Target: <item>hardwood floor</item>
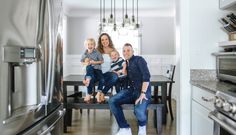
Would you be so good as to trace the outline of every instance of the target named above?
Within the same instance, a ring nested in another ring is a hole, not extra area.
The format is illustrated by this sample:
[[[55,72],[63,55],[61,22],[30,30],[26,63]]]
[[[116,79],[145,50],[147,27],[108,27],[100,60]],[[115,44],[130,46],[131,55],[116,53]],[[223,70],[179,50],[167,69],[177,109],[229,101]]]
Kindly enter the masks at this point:
[[[83,112],[81,115],[79,110],[73,110],[72,126],[67,128],[68,132],[63,135],[115,135],[118,129],[118,126],[114,117],[110,115],[110,111],[108,110],[90,110],[90,113],[88,114],[87,110],[83,110]],[[171,121],[170,114],[167,114],[167,124],[163,126],[163,135],[176,135],[176,103],[173,99],[172,102],[174,119],[175,117],[174,121]],[[131,127],[133,135],[137,135],[138,131],[138,128],[135,116],[134,115],[132,110],[125,110],[124,112],[127,120]],[[157,134],[153,124],[153,111],[149,111],[148,116],[147,131],[147,135],[155,135]]]

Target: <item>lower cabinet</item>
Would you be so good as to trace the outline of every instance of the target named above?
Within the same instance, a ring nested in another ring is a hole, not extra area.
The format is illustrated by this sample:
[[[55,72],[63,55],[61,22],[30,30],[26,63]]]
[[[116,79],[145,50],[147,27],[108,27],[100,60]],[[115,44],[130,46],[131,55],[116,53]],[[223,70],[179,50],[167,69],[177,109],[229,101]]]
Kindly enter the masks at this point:
[[[191,111],[191,134],[194,135],[213,135],[213,120],[212,120],[209,118],[208,117],[209,112],[213,111],[214,109],[213,103],[207,102],[202,99],[202,97],[205,98],[210,98],[214,96],[214,94],[207,91],[194,86],[192,86],[192,90]]]

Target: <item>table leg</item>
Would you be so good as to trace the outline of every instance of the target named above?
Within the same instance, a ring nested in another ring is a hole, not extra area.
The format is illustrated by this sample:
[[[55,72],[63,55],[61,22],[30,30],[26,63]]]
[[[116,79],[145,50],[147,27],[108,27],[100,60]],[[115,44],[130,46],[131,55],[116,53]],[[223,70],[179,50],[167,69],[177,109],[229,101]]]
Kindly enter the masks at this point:
[[[158,103],[158,86],[154,86],[154,102],[157,103]]]
[[[163,124],[166,124],[167,119],[166,121],[167,117],[166,118],[167,114],[167,109],[166,111],[167,105],[167,83],[163,83],[161,86],[161,91],[162,97],[161,95],[162,99],[163,100],[161,100],[163,105],[164,105],[162,109],[162,117],[163,119],[162,120]]]
[[[159,105],[156,109],[156,117],[157,115],[156,120],[157,123],[156,124],[157,126],[156,127],[158,135],[161,135],[162,133],[162,112],[163,106],[160,107]]]

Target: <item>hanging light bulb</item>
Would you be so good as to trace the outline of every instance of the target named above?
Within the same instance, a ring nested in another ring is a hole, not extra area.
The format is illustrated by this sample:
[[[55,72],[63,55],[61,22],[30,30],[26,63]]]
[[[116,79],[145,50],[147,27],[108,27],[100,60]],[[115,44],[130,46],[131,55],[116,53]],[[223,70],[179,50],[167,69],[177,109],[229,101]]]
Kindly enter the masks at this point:
[[[103,13],[102,26],[105,27],[106,25],[105,12],[105,0],[103,0]]]
[[[131,24],[135,24],[135,20],[134,11],[134,0],[132,0],[132,17],[131,21],[132,19]]]
[[[136,5],[137,3],[136,7],[137,5],[136,10],[136,19],[135,21],[134,10],[134,0],[133,0],[132,13],[133,13],[132,17],[132,21],[130,27],[131,30],[135,30],[139,28],[140,26],[138,20],[138,0],[137,1]]]
[[[111,12],[110,17],[108,19],[108,25],[113,25],[114,21],[113,13],[112,12],[113,12],[112,8],[113,2],[113,0],[111,0]]]
[[[124,20],[124,26],[129,26],[130,22],[130,19],[128,18],[127,9],[127,0],[126,1],[126,12]]]
[[[99,34],[101,34],[103,29],[102,28],[102,0],[100,0],[100,16],[99,29]]]
[[[140,25],[138,21],[139,21],[138,18],[138,0],[137,1],[137,7],[136,10],[137,14],[136,18],[137,16],[136,23],[136,29],[140,28]]]
[[[113,29],[115,32],[117,28],[116,21],[116,0],[114,0],[114,24]]]
[[[128,34],[127,28],[125,28],[125,24],[124,11],[124,0],[122,0],[122,22],[121,26],[118,30],[119,35],[120,35],[124,36]]]

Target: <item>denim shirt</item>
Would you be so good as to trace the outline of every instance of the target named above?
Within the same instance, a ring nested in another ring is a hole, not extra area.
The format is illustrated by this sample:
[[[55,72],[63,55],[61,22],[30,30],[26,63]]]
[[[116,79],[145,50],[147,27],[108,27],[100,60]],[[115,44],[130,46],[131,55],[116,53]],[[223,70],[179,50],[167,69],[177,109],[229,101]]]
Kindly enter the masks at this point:
[[[150,74],[149,70],[147,66],[147,64],[144,58],[140,56],[135,56],[133,55],[128,61],[127,65],[127,69],[129,84],[132,89],[140,94],[142,89],[142,86],[143,82],[150,82]],[[151,88],[150,83],[147,89],[146,94],[147,98],[150,98],[151,92]]]

